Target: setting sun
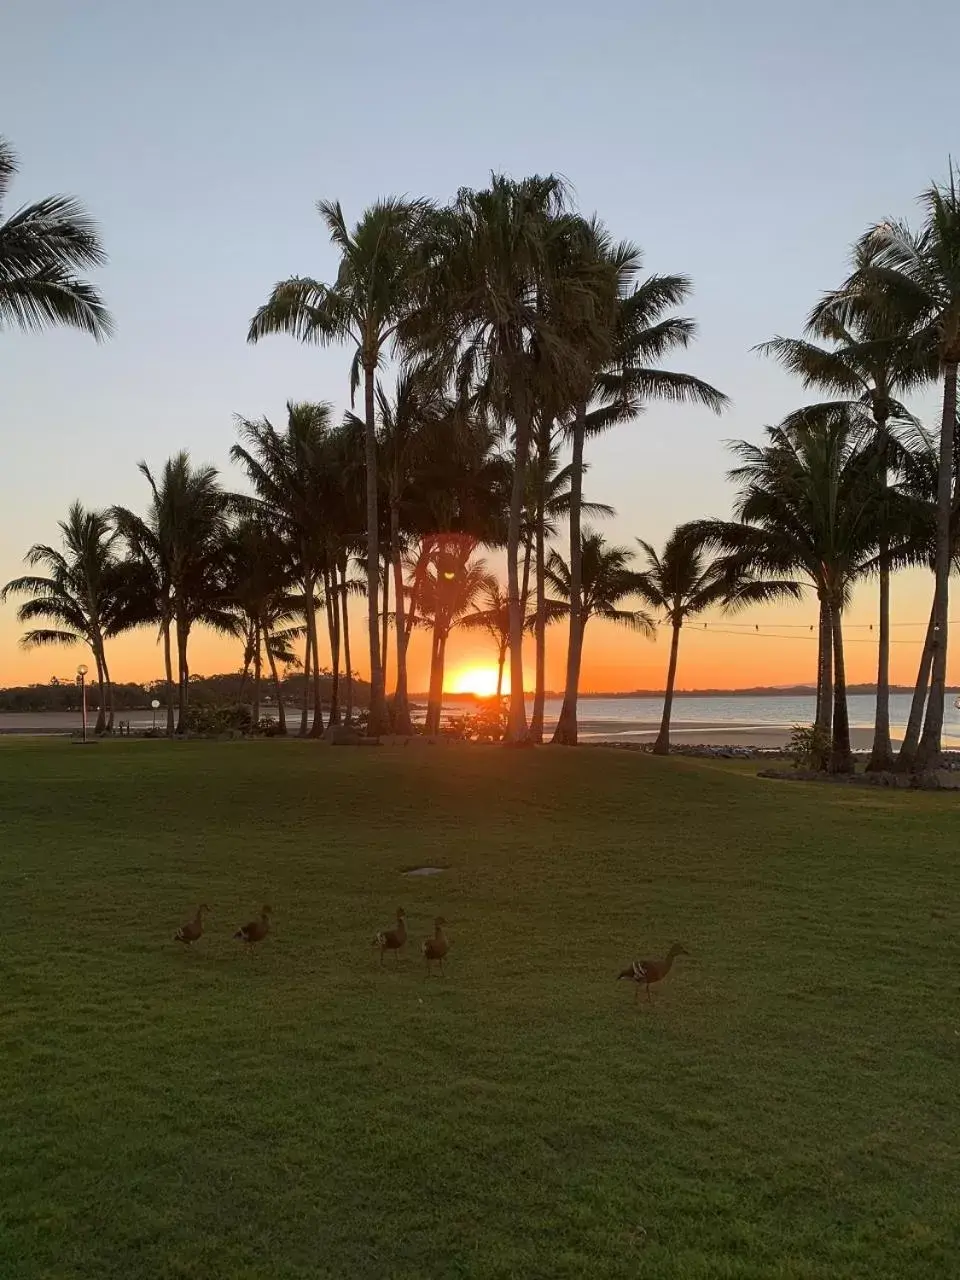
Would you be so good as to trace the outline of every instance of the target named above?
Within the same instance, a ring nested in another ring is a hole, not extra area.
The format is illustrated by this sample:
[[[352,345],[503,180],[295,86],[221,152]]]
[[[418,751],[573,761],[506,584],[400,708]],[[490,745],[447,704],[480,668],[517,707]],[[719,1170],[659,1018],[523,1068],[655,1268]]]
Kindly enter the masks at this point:
[[[466,668],[451,677],[451,681],[447,688],[448,693],[473,694],[482,697],[489,697],[496,694],[498,675],[496,666],[476,666]]]

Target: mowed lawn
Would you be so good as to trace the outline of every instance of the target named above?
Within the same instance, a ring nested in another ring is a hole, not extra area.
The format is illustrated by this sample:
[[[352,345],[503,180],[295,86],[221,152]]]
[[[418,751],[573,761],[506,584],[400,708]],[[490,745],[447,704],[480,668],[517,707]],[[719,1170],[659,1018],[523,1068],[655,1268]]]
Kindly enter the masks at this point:
[[[746,766],[601,750],[514,752],[493,748],[330,749],[297,742],[73,745],[69,742],[0,742],[0,1276],[20,1278],[395,1278],[601,1277],[940,1280],[960,1268],[960,814],[956,797],[764,783]],[[648,1008],[615,973],[634,957],[663,953],[674,940],[688,947]],[[371,937],[404,905],[414,940],[397,971],[380,971]],[[425,981],[417,946],[442,911],[453,943],[447,979]],[[276,908],[275,932],[255,955],[230,937],[266,901]],[[171,938],[199,900],[214,907],[206,937],[189,953]],[[449,867],[437,878],[404,878],[419,863]]]

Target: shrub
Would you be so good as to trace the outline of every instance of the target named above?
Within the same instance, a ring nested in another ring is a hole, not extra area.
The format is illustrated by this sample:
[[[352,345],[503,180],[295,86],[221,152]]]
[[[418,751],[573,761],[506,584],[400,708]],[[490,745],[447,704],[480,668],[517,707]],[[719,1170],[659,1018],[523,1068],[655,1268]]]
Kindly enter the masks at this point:
[[[503,701],[499,703],[494,699],[481,705],[477,711],[450,718],[442,728],[443,735],[457,740],[476,742],[498,742],[503,739],[508,723],[508,711]]]
[[[188,732],[192,735],[203,737],[238,736],[250,734],[252,730],[252,715],[248,706],[195,706],[191,705],[188,714]]]
[[[828,765],[831,751],[831,741],[829,735],[818,725],[793,725],[787,749],[796,767],[825,771]]]

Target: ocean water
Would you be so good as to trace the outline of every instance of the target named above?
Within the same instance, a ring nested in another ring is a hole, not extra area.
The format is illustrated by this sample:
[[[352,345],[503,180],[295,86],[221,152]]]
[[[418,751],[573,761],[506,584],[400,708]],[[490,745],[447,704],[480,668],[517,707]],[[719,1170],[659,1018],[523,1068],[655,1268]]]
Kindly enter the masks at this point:
[[[671,720],[672,732],[678,740],[704,740],[708,729],[747,730],[788,730],[795,724],[811,724],[815,714],[814,696],[705,697],[692,695],[675,697]],[[589,697],[579,701],[580,736],[582,740],[635,736],[642,741],[658,728],[662,710],[662,699],[658,697],[605,698]],[[848,700],[851,728],[872,729],[875,715],[875,698],[871,695],[851,695]],[[911,702],[910,694],[893,694],[890,699],[891,730],[895,738],[905,730]],[[955,695],[949,693],[945,712],[944,743],[960,746],[960,711],[954,705]],[[545,706],[545,724],[552,729],[561,709],[561,699],[547,699]],[[448,712],[462,713],[465,703],[447,700],[444,707]]]

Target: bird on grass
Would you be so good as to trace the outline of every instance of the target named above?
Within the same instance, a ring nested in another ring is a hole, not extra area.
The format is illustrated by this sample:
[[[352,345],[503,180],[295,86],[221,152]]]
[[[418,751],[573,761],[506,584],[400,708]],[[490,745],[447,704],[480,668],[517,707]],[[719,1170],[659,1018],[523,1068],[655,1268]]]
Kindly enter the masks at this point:
[[[432,963],[435,961],[439,963],[440,976],[444,976],[444,959],[448,952],[450,944],[443,930],[447,923],[444,917],[440,916],[435,918],[435,928],[433,937],[425,939],[421,945],[421,952],[424,956],[428,977],[432,971]]]
[[[399,952],[407,942],[406,917],[403,907],[398,907],[396,914],[397,923],[395,928],[380,930],[374,937],[373,946],[380,949],[380,966],[384,965],[384,951],[391,951],[395,954],[396,962],[399,963]]]
[[[257,943],[265,939],[270,930],[270,917],[273,909],[268,905],[264,905],[259,918],[255,919],[240,927],[232,937],[237,940],[250,944]]]
[[[203,915],[212,911],[207,904],[203,903],[198,906],[194,917],[182,925],[174,936],[174,940],[189,945],[200,939],[203,933]]]
[[[675,957],[679,955],[689,955],[688,951],[679,943],[674,943],[663,960],[637,960],[619,973],[618,979],[628,979],[636,984],[635,998],[639,998],[640,987],[645,985],[648,1002],[651,998],[649,986],[663,980],[671,970]]]

